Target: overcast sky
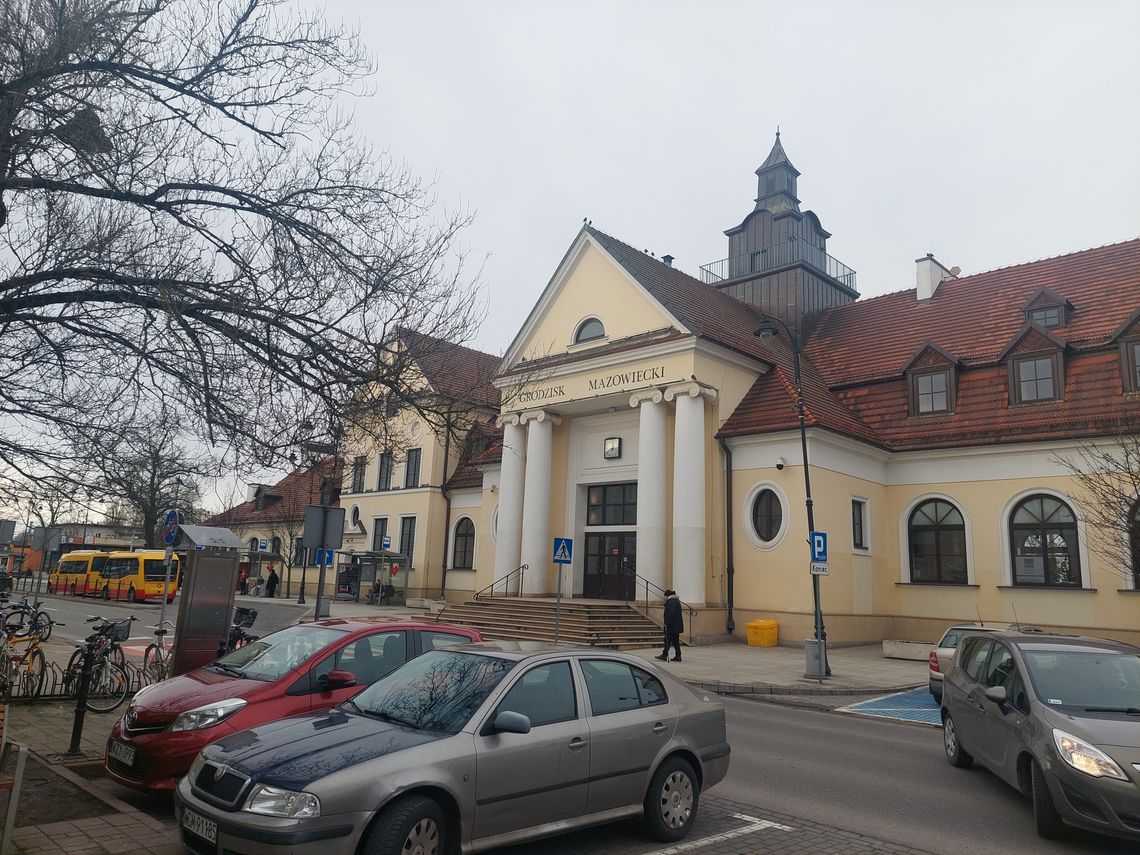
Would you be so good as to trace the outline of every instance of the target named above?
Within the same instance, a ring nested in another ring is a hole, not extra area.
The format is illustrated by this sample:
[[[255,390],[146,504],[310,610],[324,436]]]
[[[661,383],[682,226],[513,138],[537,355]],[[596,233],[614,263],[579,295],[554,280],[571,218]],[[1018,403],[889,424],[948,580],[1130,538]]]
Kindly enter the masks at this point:
[[[481,269],[489,315],[474,344],[497,354],[506,349],[587,215],[596,227],[659,256],[669,252],[687,273],[728,254],[725,231],[750,213],[756,192],[755,170],[769,151],[778,124],[788,156],[801,173],[798,195],[830,231],[829,252],[858,271],[858,289],[867,297],[914,286],[914,259],[928,252],[967,274],[1140,236],[1140,4],[1134,0],[1062,2],[766,2],[587,0],[326,0],[326,14],[356,26],[379,62],[375,96],[356,105],[357,119],[367,135],[435,184],[441,208],[473,207],[478,216],[464,243]]]

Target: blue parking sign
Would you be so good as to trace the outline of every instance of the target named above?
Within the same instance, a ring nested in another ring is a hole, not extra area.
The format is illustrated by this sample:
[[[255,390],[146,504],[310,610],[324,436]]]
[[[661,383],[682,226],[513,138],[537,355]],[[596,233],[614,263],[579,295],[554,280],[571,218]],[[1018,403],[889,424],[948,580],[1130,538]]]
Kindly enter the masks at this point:
[[[810,534],[811,562],[827,563],[827,536],[826,532],[818,531],[812,531]]]

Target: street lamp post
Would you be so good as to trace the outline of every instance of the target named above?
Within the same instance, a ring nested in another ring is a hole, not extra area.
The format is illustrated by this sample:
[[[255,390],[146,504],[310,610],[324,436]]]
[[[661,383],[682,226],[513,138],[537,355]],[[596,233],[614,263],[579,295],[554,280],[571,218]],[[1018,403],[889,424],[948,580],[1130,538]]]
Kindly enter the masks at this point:
[[[778,336],[781,328],[786,334],[792,347],[794,362],[794,383],[796,394],[796,405],[801,443],[805,489],[805,504],[809,536],[815,529],[807,443],[805,406],[802,388],[801,361],[801,349],[798,335],[790,329],[784,321],[772,316],[766,316],[753,334],[762,339]],[[825,676],[831,676],[831,671],[827,660],[826,645],[826,635],[821,607],[820,576],[813,574],[812,578],[815,636]],[[821,682],[824,675],[817,674]]]

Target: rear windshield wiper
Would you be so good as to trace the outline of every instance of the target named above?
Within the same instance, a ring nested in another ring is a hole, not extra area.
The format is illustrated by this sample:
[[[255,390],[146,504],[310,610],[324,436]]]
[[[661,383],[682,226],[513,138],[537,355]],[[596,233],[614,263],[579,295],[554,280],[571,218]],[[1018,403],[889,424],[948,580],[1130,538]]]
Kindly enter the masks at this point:
[[[1087,712],[1121,713],[1129,715],[1140,716],[1140,708],[1136,707],[1086,707],[1083,709]]]

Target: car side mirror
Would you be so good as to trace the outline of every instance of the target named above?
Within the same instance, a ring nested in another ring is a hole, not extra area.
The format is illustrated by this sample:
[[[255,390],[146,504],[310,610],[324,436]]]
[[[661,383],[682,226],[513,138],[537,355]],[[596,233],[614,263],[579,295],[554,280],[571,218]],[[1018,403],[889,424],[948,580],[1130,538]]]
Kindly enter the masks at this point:
[[[993,686],[987,688],[984,693],[986,698],[998,705],[1005,705],[1008,701],[1008,694],[1005,686]]]
[[[494,720],[493,725],[495,732],[502,732],[522,734],[526,734],[530,732],[531,726],[529,718],[523,714],[511,711],[503,711],[498,714]]]
[[[341,670],[333,670],[325,674],[320,675],[318,679],[322,691],[328,691],[336,689],[350,687],[356,684],[356,680],[355,675],[349,671]]]

